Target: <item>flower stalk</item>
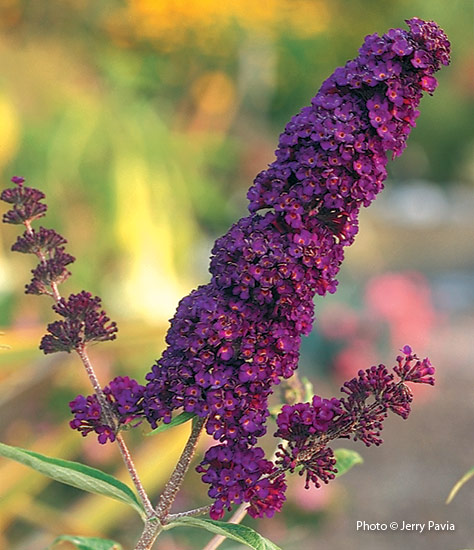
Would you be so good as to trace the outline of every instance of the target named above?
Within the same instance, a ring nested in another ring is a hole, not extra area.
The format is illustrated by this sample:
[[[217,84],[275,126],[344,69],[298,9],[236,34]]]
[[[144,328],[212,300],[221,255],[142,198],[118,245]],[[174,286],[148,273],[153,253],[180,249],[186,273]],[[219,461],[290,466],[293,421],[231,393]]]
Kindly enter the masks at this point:
[[[116,435],[116,440],[119,447],[122,458],[125,465],[134,484],[145,510],[146,515],[148,519],[155,517],[155,512],[153,506],[143,485],[136,469],[129,450],[121,434],[120,433]]]
[[[76,352],[85,369],[100,408],[96,409],[101,422],[106,424],[106,434],[112,434],[118,445],[122,459],[136,489],[145,511],[149,525],[145,530],[147,534],[157,522],[149,520],[155,516],[153,507],[140,479],[129,450],[122,436],[118,432],[119,426],[110,402],[101,386],[86,349],[86,341],[115,339],[116,323],[110,323],[104,312],[98,312],[99,298],[91,299],[90,295],[84,292],[76,296],[72,295],[67,301],[62,298],[57,285],[66,280],[71,273],[65,267],[76,260],[66,253],[63,246],[67,241],[55,231],[41,228],[36,233],[32,226],[32,221],[43,216],[48,208],[42,201],[45,197],[43,193],[35,189],[24,186],[24,178],[14,177],[12,180],[18,187],[3,191],[1,198],[14,206],[3,218],[6,223],[24,224],[25,232],[11,248],[15,251],[34,254],[39,260],[38,266],[32,270],[33,278],[31,282],[26,288],[27,293],[50,295],[55,301],[53,309],[66,320],[50,324],[48,328],[50,334],[44,337],[40,346],[46,354],[62,350]]]
[[[169,512],[191,463],[193,457],[195,453],[199,437],[205,424],[206,419],[200,418],[196,418],[193,422],[190,436],[174,470],[161,495],[155,510],[155,513],[162,524],[167,523]]]
[[[134,550],[151,550],[156,540],[163,528],[157,518],[149,518],[145,524],[145,526],[141,536],[136,545]]]

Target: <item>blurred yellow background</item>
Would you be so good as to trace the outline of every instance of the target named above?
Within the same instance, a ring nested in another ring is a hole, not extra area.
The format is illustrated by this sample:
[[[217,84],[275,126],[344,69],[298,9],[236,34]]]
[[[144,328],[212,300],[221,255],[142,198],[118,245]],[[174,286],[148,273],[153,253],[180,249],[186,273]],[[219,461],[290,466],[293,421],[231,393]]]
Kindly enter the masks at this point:
[[[474,323],[474,62],[474,5],[472,1],[418,0],[117,0],[0,0],[0,179],[4,188],[14,174],[46,192],[49,211],[42,223],[61,232],[69,240],[68,251],[78,258],[63,294],[86,289],[101,296],[108,314],[119,323],[118,342],[93,347],[92,354],[104,384],[114,376],[129,374],[141,379],[163,348],[165,331],[179,299],[208,278],[207,265],[212,242],[246,211],[245,193],[255,175],[271,161],[279,133],[288,119],[307,103],[334,68],[355,57],[365,35],[404,25],[403,20],[414,16],[437,21],[452,41],[452,65],[441,72],[435,96],[422,100],[421,115],[403,156],[390,166],[386,193],[362,219],[360,237],[348,256],[341,275],[340,303],[365,320],[364,290],[368,278],[398,269],[422,272],[438,319],[419,352],[452,369],[440,375],[440,388],[425,411],[445,411],[453,397],[445,380],[455,374],[461,388],[472,387],[471,361],[474,356],[470,336]],[[65,458],[83,460],[124,477],[114,450],[83,439],[68,429],[68,400],[90,390],[77,362],[70,356],[43,357],[37,346],[51,315],[47,300],[21,294],[32,265],[30,258],[9,252],[18,228],[3,225],[0,231],[0,343],[10,349],[0,349],[0,430],[2,441]],[[0,460],[0,549],[42,549],[61,533],[116,537],[125,545],[133,543],[138,524],[123,505],[56,485],[16,464]],[[344,539],[333,539],[330,525],[358,503],[343,479],[333,493],[305,511],[296,504],[302,498],[296,488],[286,518],[263,524],[284,548],[313,548],[313,532],[337,548]],[[140,432],[129,437],[146,484],[155,495],[168,474],[189,427],[184,426],[143,443]],[[338,387],[330,368],[335,344],[314,333],[304,345],[302,363],[306,373],[330,392]],[[443,485],[440,497],[473,461],[474,440],[470,435]],[[390,361],[397,351],[383,334],[366,356],[368,361]],[[197,549],[197,538],[171,533],[162,539],[162,550]],[[207,503],[197,475],[191,474],[190,489],[178,504],[184,509],[190,503]],[[413,423],[412,444],[429,425],[422,412]],[[372,548],[370,538],[345,543],[345,548]],[[403,427],[409,452],[410,420]],[[474,411],[465,409],[466,422]]]

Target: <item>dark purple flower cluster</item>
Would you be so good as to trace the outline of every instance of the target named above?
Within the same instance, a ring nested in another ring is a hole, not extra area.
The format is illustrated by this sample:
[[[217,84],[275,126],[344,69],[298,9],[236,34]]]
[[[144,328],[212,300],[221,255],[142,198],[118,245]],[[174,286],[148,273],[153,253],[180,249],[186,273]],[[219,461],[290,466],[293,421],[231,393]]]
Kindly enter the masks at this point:
[[[278,431],[274,434],[285,442],[279,446],[276,463],[277,469],[273,471],[270,477],[281,474],[286,471],[293,473],[298,467],[300,476],[306,474],[306,489],[312,484],[318,488],[322,482],[327,483],[336,476],[337,470],[333,451],[328,445],[332,440],[340,438],[351,438],[364,442],[367,446],[381,444],[380,433],[383,428],[383,423],[390,410],[405,419],[409,416],[412,397],[410,389],[404,384],[408,381],[417,383],[434,383],[434,369],[426,358],[421,362],[408,346],[403,347],[404,356],[397,357],[398,366],[392,368],[398,379],[383,365],[359,371],[358,376],[345,383],[340,390],[346,394],[344,398],[327,400],[315,395],[311,403],[300,403],[293,405],[285,405],[277,418]]]
[[[297,229],[304,226],[307,215],[303,216],[304,210],[312,212],[323,221],[326,215],[331,220],[339,215],[339,222],[354,220],[361,205],[368,206],[382,187],[382,183],[386,176],[386,151],[391,150],[394,156],[402,154],[408,135],[419,113],[416,108],[424,90],[433,93],[437,80],[432,76],[441,66],[449,64],[449,42],[441,29],[434,23],[415,18],[407,21],[410,30],[393,29],[381,37],[376,34],[367,36],[358,57],[339,68],[326,80],[310,106],[305,108],[289,122],[281,136],[275,162],[258,175],[248,195],[252,212],[266,207],[280,211],[289,225]],[[352,240],[355,230],[354,226],[351,231],[346,228],[340,232],[343,239]]]
[[[344,247],[352,243],[358,230],[358,215],[362,206],[368,206],[382,188],[386,176],[387,150],[400,155],[418,114],[417,107],[423,90],[432,92],[437,84],[432,74],[449,61],[449,42],[435,23],[413,19],[408,21],[409,31],[395,28],[382,37],[374,35],[367,37],[358,57],[337,70],[323,85],[311,104],[292,119],[281,136],[275,162],[258,175],[248,195],[250,215],[237,223],[215,244],[210,269],[213,278],[208,285],[200,287],[180,302],[167,336],[168,347],[147,376],[144,411],[153,427],[160,419],[168,423],[173,411],[180,408],[208,418],[206,431],[221,443],[208,451],[199,467],[211,488],[209,494],[216,500],[210,515],[217,519],[234,503],[249,501],[251,515],[271,514],[278,501],[270,488],[266,487],[267,497],[252,492],[253,485],[239,483],[243,468],[249,480],[253,479],[245,464],[253,464],[256,439],[265,433],[268,413],[267,401],[274,384],[291,376],[297,365],[301,335],[309,333],[313,320],[313,296],[335,291]],[[306,469],[317,477],[334,463],[330,453],[323,453]],[[226,483],[221,480],[237,467],[239,480]],[[404,396],[394,394],[393,400],[401,400],[400,411],[406,412]],[[318,421],[322,423],[327,412],[323,402]],[[277,482],[273,474],[267,473],[267,483]],[[360,437],[370,441],[368,426]],[[227,455],[238,458],[228,463]],[[258,215],[260,209],[270,209]]]
[[[18,237],[16,242],[12,245],[11,250],[17,252],[34,254],[54,252],[59,247],[67,243],[66,239],[53,230],[40,227],[39,231],[31,230],[31,232],[26,232],[21,236]]]
[[[398,366],[393,369],[403,381],[430,384],[428,385],[434,385],[434,380],[433,375],[435,371],[428,358],[424,358],[421,362],[412,351],[411,346],[406,346],[402,349],[403,355],[397,357]]]
[[[71,428],[79,431],[83,437],[91,432],[95,432],[98,436],[99,443],[104,444],[109,440],[112,442],[116,439],[114,428],[108,425],[106,420],[102,414],[102,409],[99,403],[97,396],[94,394],[86,397],[79,395],[72,401],[68,404],[74,417],[69,424]]]
[[[67,243],[66,239],[53,230],[41,227],[38,232],[27,225],[25,232],[19,237],[12,247],[13,251],[32,254],[36,255],[40,261],[36,268],[32,270],[33,277],[30,283],[26,287],[26,294],[46,294],[54,296],[52,285],[57,285],[65,280],[69,277],[70,273],[66,267],[75,261],[75,258],[66,252],[63,245]]]
[[[67,242],[65,238],[53,230],[40,227],[37,231],[31,227],[31,221],[45,214],[47,207],[41,201],[46,197],[40,190],[23,186],[25,178],[13,177],[12,181],[17,186],[3,191],[0,199],[15,206],[4,215],[4,223],[21,223],[25,225],[25,231],[12,246],[13,251],[35,255],[39,261],[38,265],[32,270],[33,278],[26,288],[26,294],[47,294],[55,299],[54,311],[65,319],[48,324],[48,334],[43,337],[40,347],[46,354],[62,351],[70,352],[83,346],[88,342],[113,340],[116,336],[117,328],[116,323],[111,321],[100,307],[101,300],[84,291],[76,295],[72,294],[66,299],[60,297],[57,286],[69,277],[68,265],[74,262],[75,258],[66,252],[64,246]]]
[[[312,399],[312,403],[298,403],[294,405],[284,405],[278,416],[278,430],[275,436],[285,440],[297,442],[306,440],[311,436],[327,432],[329,428],[333,423],[335,417],[339,416],[342,412],[342,408],[340,400],[335,398],[328,400],[315,395]]]
[[[136,419],[143,416],[143,410],[142,406],[143,400],[144,386],[139,385],[136,381],[127,377],[115,377],[103,390],[109,406],[109,412],[112,416],[113,422],[108,421],[95,394],[85,397],[79,394],[69,405],[74,416],[70,423],[71,428],[78,430],[84,436],[91,432],[95,432],[98,436],[99,443],[104,444],[109,440],[113,442],[119,429]]]
[[[358,373],[358,377],[344,384],[342,391],[349,396],[342,399],[342,403],[347,412],[353,417],[357,416],[359,426],[355,432],[354,439],[359,439],[369,446],[373,444],[378,445],[383,442],[378,436],[389,409],[406,420],[410,412],[411,394],[399,383],[395,383],[393,374],[389,372],[383,364]],[[365,404],[370,397],[374,397],[375,401],[374,407],[366,411]]]
[[[33,254],[37,256],[40,261],[36,268],[32,270],[33,277],[31,281],[26,287],[26,293],[33,294],[42,294],[55,295],[52,287],[64,281],[70,274],[66,267],[75,261],[74,257],[65,252],[64,245],[67,241],[53,230],[42,228],[37,232],[31,227],[31,222],[45,214],[47,207],[42,201],[46,196],[37,189],[23,186],[24,178],[14,176],[11,181],[16,184],[16,187],[5,189],[0,197],[5,202],[13,204],[13,208],[3,215],[4,223],[24,224],[26,228],[24,233],[12,247],[13,251]]]
[[[32,221],[43,216],[47,210],[47,206],[41,202],[45,197],[43,193],[36,189],[23,186],[25,180],[21,177],[14,177],[10,180],[18,186],[6,189],[0,194],[0,199],[14,206],[3,215],[3,223],[20,224],[28,224]]]
[[[71,294],[66,301],[63,297],[53,306],[53,310],[65,319],[48,324],[48,333],[42,339],[40,348],[46,354],[62,351],[70,351],[81,348],[86,342],[115,340],[117,329],[116,322],[111,321],[100,307],[101,303],[100,297],[94,297],[85,290],[78,294]]]
[[[287,443],[279,445],[276,463],[280,471],[293,473],[298,467],[300,476],[306,474],[306,488],[309,488],[311,481],[318,489],[321,482],[327,483],[334,478],[337,471],[335,467],[336,462],[332,449],[325,447],[327,439],[325,435],[334,425],[336,420],[341,414],[343,410],[340,400],[334,398],[330,400],[323,399],[315,395],[310,403],[298,403],[294,405],[285,405],[277,418],[278,430],[274,435]],[[324,443],[319,443],[322,438]]]
[[[196,470],[204,474],[202,480],[212,485],[208,495],[216,500],[211,515],[215,519],[223,516],[226,508],[242,502],[252,502],[252,509],[248,511],[253,516],[261,515],[260,512],[266,512],[268,516],[272,516],[274,512],[280,510],[285,498],[286,485],[284,481],[284,475],[272,480],[261,476],[275,473],[274,463],[264,458],[264,451],[258,447],[250,447],[237,443],[233,446],[222,444],[211,447],[206,454],[206,466],[199,465]]]
[[[66,267],[75,261],[74,257],[64,251],[64,247],[57,247],[43,254],[41,261],[32,271],[33,276],[31,282],[26,287],[25,293],[30,294],[34,294],[38,295],[43,294],[53,295],[51,289],[52,285],[56,285],[63,282],[69,277],[71,273]]]
[[[285,492],[287,487],[284,474],[280,474],[272,479],[264,478],[251,485],[244,494],[244,501],[249,503],[248,512],[251,517],[272,517],[275,512],[281,511],[282,506],[286,499]],[[222,516],[214,511],[214,515]]]

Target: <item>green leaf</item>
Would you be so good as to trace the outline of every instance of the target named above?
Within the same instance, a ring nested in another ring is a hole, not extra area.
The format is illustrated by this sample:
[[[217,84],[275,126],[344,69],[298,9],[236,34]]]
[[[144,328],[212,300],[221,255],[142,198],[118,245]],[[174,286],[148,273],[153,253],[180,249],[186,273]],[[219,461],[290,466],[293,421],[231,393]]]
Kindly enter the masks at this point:
[[[347,449],[342,448],[340,449],[335,449],[334,453],[336,460],[336,467],[338,471],[336,478],[342,475],[352,468],[354,465],[363,463],[363,459],[360,454],[355,451]]]
[[[473,467],[455,484],[450,493],[446,501],[446,504],[449,504],[453,499],[461,488],[468,480],[474,476],[474,467]]]
[[[272,419],[276,421],[277,417],[280,413],[282,409],[283,404],[278,404],[274,406],[269,408],[270,416]]]
[[[0,443],[0,455],[16,461],[33,469],[55,480],[89,492],[106,496],[128,504],[138,512],[145,519],[145,512],[135,493],[126,485],[114,477],[101,471],[83,464],[46,456],[35,452]]]
[[[184,526],[201,528],[215,534],[220,535],[246,545],[254,550],[281,550],[276,545],[252,529],[246,526],[207,519],[188,517],[183,517],[165,526],[164,529],[169,529],[178,526]]]
[[[121,545],[115,541],[93,537],[84,537],[67,535],[63,535],[56,538],[53,542],[50,548],[54,547],[58,543],[64,541],[69,542],[73,544],[80,550],[123,550]]]
[[[179,425],[185,423],[197,415],[194,413],[184,411],[178,415],[171,420],[168,424],[162,424],[150,432],[145,435],[149,436],[154,435],[162,432]]]
[[[312,382],[306,377],[302,377],[302,379],[301,379],[304,391],[304,395],[303,400],[305,402],[311,402],[314,395],[314,390]]]

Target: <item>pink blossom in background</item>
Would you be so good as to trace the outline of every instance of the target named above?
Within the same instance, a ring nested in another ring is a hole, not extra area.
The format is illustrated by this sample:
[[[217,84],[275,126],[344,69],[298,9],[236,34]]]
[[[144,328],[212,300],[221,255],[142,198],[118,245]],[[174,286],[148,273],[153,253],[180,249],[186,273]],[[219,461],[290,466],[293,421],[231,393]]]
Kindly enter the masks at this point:
[[[372,315],[387,322],[390,333],[390,342],[392,347],[399,347],[403,342],[410,341],[412,345],[418,349],[427,348],[433,329],[440,322],[440,317],[434,308],[429,283],[422,273],[414,272],[405,273],[389,273],[372,278],[367,285],[365,294],[367,306]]]
[[[293,505],[306,512],[315,512],[327,509],[331,500],[334,490],[334,485],[323,485],[317,490],[306,490],[305,487],[304,481],[300,476],[294,478],[288,488],[288,499]]]

